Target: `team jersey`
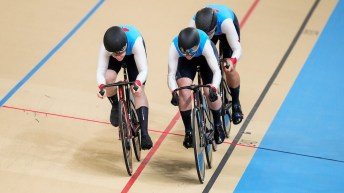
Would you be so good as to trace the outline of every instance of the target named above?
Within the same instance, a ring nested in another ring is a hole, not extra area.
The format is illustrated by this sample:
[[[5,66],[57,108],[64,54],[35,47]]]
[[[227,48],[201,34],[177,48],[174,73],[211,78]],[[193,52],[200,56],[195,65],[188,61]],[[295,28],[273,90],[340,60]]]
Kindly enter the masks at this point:
[[[234,12],[230,9],[227,7],[223,5],[214,4],[210,4],[206,6],[213,9],[214,9],[216,13],[217,17],[217,27],[215,33],[215,35],[221,35],[222,33],[222,31],[221,26],[224,21],[229,18],[233,21],[234,21],[235,17]]]
[[[119,28],[120,26],[125,33],[126,34],[128,43],[128,47],[126,51],[126,55],[131,55],[132,53],[132,51],[134,44],[138,37],[141,37],[141,35],[140,33],[135,27],[127,25],[120,25]]]

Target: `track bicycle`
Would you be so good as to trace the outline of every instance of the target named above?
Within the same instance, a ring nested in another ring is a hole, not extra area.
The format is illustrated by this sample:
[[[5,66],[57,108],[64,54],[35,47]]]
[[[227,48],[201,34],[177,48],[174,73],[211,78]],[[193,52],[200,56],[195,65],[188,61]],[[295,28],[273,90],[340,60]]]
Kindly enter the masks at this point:
[[[207,88],[211,89],[211,85],[202,85],[202,81],[200,75],[200,70],[198,65],[197,69],[198,79],[198,84],[193,84],[189,86],[185,86],[177,88],[172,92],[176,92],[184,89],[188,89],[193,91],[193,97],[192,120],[192,131],[194,155],[195,159],[197,173],[200,183],[204,183],[206,164],[205,159],[206,157],[208,168],[212,168],[212,152],[216,150],[217,145],[214,139],[214,126],[212,118],[203,89],[203,88]]]
[[[127,173],[131,176],[133,171],[132,154],[132,149],[134,149],[134,153],[137,161],[140,161],[141,157],[141,151],[140,130],[141,128],[135,106],[134,101],[130,87],[131,85],[135,85],[133,89],[137,90],[138,89],[134,83],[135,82],[128,82],[127,66],[126,63],[122,63],[122,65],[124,80],[115,83],[107,84],[103,86],[100,92],[103,96],[105,87],[117,87],[117,91],[119,98],[119,134],[121,141],[123,153],[124,160],[126,167]]]
[[[229,138],[231,128],[232,116],[232,99],[230,90],[228,85],[226,81],[225,74],[223,69],[222,66],[220,67],[222,76],[220,85],[219,94],[221,98],[222,102],[221,118],[223,127],[225,132],[226,138]],[[226,64],[226,66],[224,66],[228,69],[229,68],[229,64],[226,59],[221,59],[220,62],[221,65],[224,61]]]

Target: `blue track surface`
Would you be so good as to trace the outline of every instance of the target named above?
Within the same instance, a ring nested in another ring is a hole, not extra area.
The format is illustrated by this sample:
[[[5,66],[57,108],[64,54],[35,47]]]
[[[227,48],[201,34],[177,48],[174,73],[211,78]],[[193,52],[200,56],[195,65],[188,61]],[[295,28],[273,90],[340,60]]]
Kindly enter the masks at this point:
[[[336,7],[310,55],[284,102],[263,139],[258,149],[235,190],[235,192],[324,192],[344,192],[344,77],[344,64],[343,60],[344,52],[344,1],[340,0]]]

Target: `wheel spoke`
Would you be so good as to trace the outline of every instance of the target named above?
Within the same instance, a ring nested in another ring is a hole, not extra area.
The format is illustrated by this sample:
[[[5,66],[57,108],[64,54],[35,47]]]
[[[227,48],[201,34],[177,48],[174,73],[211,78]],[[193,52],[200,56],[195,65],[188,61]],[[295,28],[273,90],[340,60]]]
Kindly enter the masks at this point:
[[[128,112],[124,101],[121,101],[119,106],[120,110],[120,120],[119,118],[120,124],[121,138],[123,154],[124,160],[128,174],[131,176],[133,171],[132,164],[132,158],[131,139],[130,128]]]
[[[141,149],[140,132],[140,125],[139,120],[137,115],[135,106],[133,102],[134,101],[130,101],[131,116],[132,120],[131,119],[132,123],[133,140],[132,138],[134,150],[135,156],[137,161],[140,161],[141,159]]]
[[[200,113],[198,108],[194,108],[193,110],[192,123],[193,131],[192,129],[193,142],[193,146],[195,158],[196,168],[199,180],[202,184],[204,182],[205,172],[205,160],[204,156],[205,152],[205,145],[204,147],[205,141],[205,137],[201,130],[205,128],[202,125],[202,116]]]

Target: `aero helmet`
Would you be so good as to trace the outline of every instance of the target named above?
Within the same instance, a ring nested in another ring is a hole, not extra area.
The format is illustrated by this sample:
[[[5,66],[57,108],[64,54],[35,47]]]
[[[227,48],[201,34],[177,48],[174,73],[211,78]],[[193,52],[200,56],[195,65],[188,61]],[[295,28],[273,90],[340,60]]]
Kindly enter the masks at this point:
[[[195,20],[195,24],[198,29],[200,29],[208,34],[213,30],[215,29],[217,22],[217,16],[215,11],[211,8],[203,8],[196,13]]]
[[[127,38],[125,32],[118,26],[115,26],[111,27],[105,32],[103,40],[104,45],[106,50],[110,52],[119,53],[123,52],[126,50],[127,46]]]
[[[196,28],[188,27],[186,28],[185,28],[181,31],[180,32],[178,36],[178,45],[179,49],[183,55],[194,55],[198,49],[200,41],[200,37],[199,33]]]

